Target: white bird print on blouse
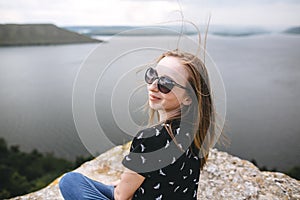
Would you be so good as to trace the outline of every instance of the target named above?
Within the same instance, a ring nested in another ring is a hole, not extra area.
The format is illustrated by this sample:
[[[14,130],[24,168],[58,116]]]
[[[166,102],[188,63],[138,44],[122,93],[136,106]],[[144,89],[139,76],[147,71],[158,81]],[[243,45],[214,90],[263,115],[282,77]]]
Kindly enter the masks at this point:
[[[185,165],[185,163],[184,161],[180,169],[182,171]]]
[[[144,188],[140,187],[141,193],[144,194]]]
[[[183,154],[187,160],[178,159],[176,156],[170,156],[168,162],[172,164],[179,162],[177,169],[179,168],[180,170],[177,175],[180,177],[182,182],[185,182],[190,179],[194,181],[191,182],[191,186],[183,185],[179,182],[174,181],[169,176],[171,175],[168,170],[168,168],[162,168],[156,171],[155,177],[159,175],[162,179],[161,182],[152,183],[152,185],[150,181],[144,188],[140,187],[138,193],[145,198],[149,197],[146,195],[151,195],[152,199],[159,200],[168,199],[168,195],[161,191],[165,185],[170,188],[173,188],[168,192],[175,193],[182,193],[189,196],[188,198],[194,197],[192,198],[197,198],[197,190],[194,189],[199,183],[198,179],[194,177],[198,172],[194,167],[190,167],[189,163],[190,159],[201,160],[197,155],[195,156],[190,148],[186,148],[183,153]],[[154,140],[162,139],[160,144],[166,149],[173,147],[172,138],[165,138],[165,130],[160,128],[159,126],[155,126],[151,128],[152,135]],[[139,165],[145,165],[151,161],[145,155],[145,151],[147,151],[149,147],[146,143],[141,143],[141,140],[137,144],[139,145],[139,149],[141,154],[138,156],[136,161],[139,161]],[[185,132],[179,128],[173,130],[177,135],[181,134],[185,139],[191,139],[192,135],[191,133]],[[129,162],[137,157],[125,156],[125,160]],[[136,138],[136,139],[144,139],[143,135],[145,134],[141,131]],[[177,147],[182,148],[185,146],[185,143],[179,143],[176,143]],[[169,127],[172,125],[166,124],[161,124]],[[157,158],[157,162],[161,162],[163,161]],[[152,190],[152,194],[148,192],[148,190]],[[134,150],[137,146],[132,146]],[[138,194],[134,196],[138,199]],[[148,140],[143,141],[148,143]]]
[[[157,185],[152,188],[156,189],[159,189],[160,187],[160,183],[157,184]]]
[[[160,175],[165,176],[167,175],[162,171],[162,169],[159,170],[159,171],[159,173]]]
[[[146,161],[146,157],[145,159],[143,156],[140,156],[142,160],[143,165]]]
[[[160,134],[160,132],[157,128],[156,130],[156,134],[154,135],[159,136]]]
[[[141,146],[141,152],[144,152],[145,151],[145,147],[142,143],[140,146]]]
[[[174,164],[176,162],[176,158],[174,156],[173,159],[171,163],[172,164]]]
[[[187,157],[189,154],[189,149],[187,149],[186,154]]]
[[[165,146],[165,149],[169,147],[170,143],[168,139]]]
[[[141,132],[139,136],[138,135],[137,139],[141,139],[143,136],[143,132]]]
[[[193,198],[195,198],[197,194],[197,192],[198,191],[194,190]]]
[[[130,156],[126,156],[125,158],[128,162],[129,161],[131,160],[132,159],[128,157]]]

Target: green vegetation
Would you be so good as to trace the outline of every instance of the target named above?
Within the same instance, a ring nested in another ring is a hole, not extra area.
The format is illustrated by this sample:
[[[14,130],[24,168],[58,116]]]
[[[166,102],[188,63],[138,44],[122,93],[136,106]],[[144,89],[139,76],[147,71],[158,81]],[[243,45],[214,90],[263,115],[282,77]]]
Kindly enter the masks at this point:
[[[300,34],[300,27],[293,27],[291,28],[290,28],[284,31],[284,33],[295,34]]]
[[[78,167],[83,163],[94,158],[91,156],[86,158],[84,157],[77,157],[75,163],[61,158],[56,158],[52,153],[43,154],[35,150],[29,153],[21,152],[18,146],[10,146],[9,148],[6,142],[3,138],[0,138],[0,199],[4,199],[29,193],[43,188],[50,183],[56,178],[64,173],[72,170]],[[298,180],[300,179],[300,166],[296,166],[284,173]],[[277,171],[275,168],[271,170],[266,167],[267,166],[263,166],[258,168],[263,171]],[[254,165],[258,166],[256,161],[253,158],[251,161]]]
[[[296,166],[292,168],[287,171],[281,173],[284,173],[295,179],[300,180],[300,166]],[[262,171],[266,171],[277,172],[279,171],[276,169],[277,168],[269,169],[265,166],[258,166],[258,165],[255,159],[251,159],[251,161],[249,162],[251,162]]]
[[[8,198],[21,195],[26,194],[44,187],[50,183],[56,178],[62,174],[68,171],[72,170],[76,168],[86,161],[92,159],[92,157],[86,158],[78,157],[74,163],[64,159],[56,158],[52,153],[42,154],[36,150],[29,153],[25,153],[20,151],[18,146],[14,146],[8,147],[6,141],[0,137],[0,199]]]
[[[300,180],[300,166],[296,166],[292,168],[286,172],[286,174],[298,180]]]
[[[28,45],[45,45],[62,44],[85,43],[98,43],[102,41],[94,39],[87,36],[76,33],[56,26],[52,24],[0,24],[0,46],[5,46]]]

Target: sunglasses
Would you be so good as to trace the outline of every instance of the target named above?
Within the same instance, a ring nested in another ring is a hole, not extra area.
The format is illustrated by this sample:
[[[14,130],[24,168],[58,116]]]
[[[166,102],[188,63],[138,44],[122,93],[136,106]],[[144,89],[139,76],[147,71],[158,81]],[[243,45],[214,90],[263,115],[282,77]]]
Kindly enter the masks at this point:
[[[189,89],[177,83],[171,79],[167,77],[164,76],[158,77],[157,71],[151,67],[147,69],[145,73],[145,82],[149,84],[151,84],[157,79],[158,79],[157,86],[158,90],[163,93],[166,94],[170,92],[173,88],[175,86],[182,88],[183,89]]]

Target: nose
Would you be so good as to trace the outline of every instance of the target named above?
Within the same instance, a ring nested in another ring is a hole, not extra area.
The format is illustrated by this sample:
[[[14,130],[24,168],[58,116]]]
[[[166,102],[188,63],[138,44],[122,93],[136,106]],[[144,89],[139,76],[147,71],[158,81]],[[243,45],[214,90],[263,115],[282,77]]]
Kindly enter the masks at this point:
[[[152,84],[148,84],[148,90],[155,92],[158,92],[157,84],[158,80],[157,78]]]

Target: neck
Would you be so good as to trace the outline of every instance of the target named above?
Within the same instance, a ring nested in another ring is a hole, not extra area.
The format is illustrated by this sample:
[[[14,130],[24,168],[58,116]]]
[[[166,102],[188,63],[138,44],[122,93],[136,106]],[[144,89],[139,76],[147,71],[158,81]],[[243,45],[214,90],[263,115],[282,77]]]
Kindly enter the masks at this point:
[[[173,117],[180,115],[180,109],[178,110],[167,111],[163,110],[158,110],[159,116],[159,121],[162,122],[163,122]]]

